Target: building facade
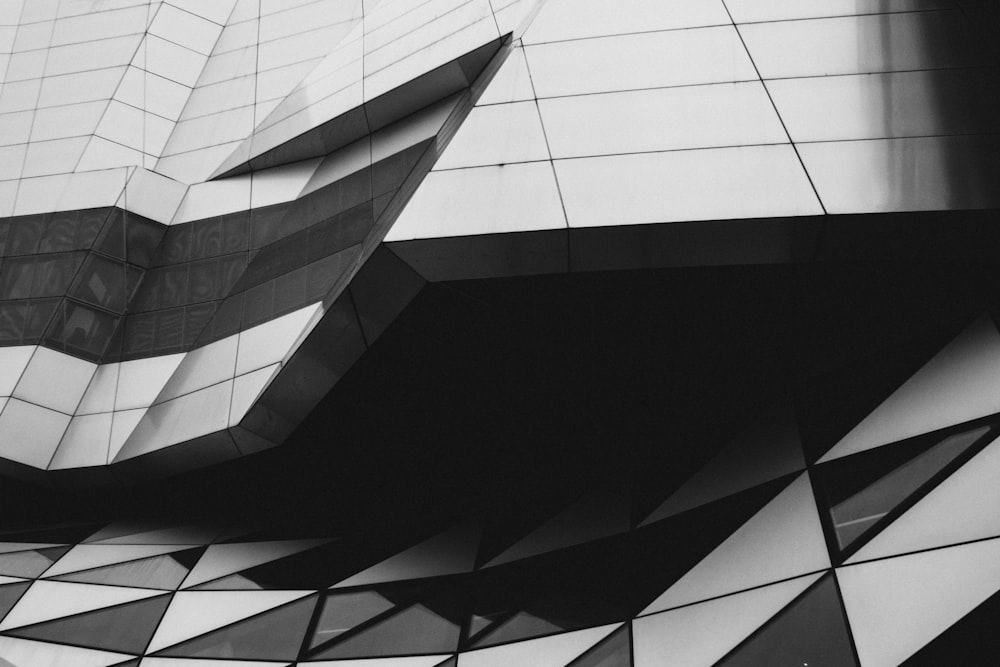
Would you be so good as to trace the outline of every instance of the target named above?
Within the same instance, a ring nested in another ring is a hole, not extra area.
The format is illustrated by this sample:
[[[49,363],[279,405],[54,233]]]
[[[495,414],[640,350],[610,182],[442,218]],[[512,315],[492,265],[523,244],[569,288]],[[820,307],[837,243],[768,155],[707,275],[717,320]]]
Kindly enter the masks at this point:
[[[0,0],[0,662],[4,666],[651,667],[661,665],[990,665],[1000,646],[992,625],[1000,610],[1000,187],[999,15],[992,2],[957,0]]]

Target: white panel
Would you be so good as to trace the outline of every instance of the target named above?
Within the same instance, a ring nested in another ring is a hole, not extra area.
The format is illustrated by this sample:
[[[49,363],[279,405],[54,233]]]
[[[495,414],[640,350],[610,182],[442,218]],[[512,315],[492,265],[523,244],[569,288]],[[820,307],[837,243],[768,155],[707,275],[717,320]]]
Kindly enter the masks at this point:
[[[600,0],[548,0],[526,31],[523,38],[524,44],[529,44],[618,34],[730,24],[730,20],[721,0],[676,0],[670,3],[670,10],[665,12],[662,3],[652,0],[621,0],[611,3]]]
[[[19,181],[5,181],[0,183],[0,215],[7,217],[13,215]],[[2,373],[0,373],[0,378],[3,378]]]
[[[734,26],[726,26],[678,31],[635,34],[539,45],[525,48],[532,82],[539,97],[545,97],[685,85],[759,80]]]
[[[235,374],[237,351],[238,333],[226,338],[195,349],[188,352],[157,397],[156,402],[161,402],[233,378]]]
[[[114,412],[112,430],[108,456],[108,463],[113,461],[133,431],[147,411],[146,409],[131,410]]]
[[[76,410],[76,414],[81,415],[92,414],[102,412],[110,412],[114,409],[115,395],[117,388],[119,363],[109,363],[98,366],[80,403]]]
[[[381,562],[339,583],[331,588],[338,588],[382,583],[402,580],[454,574],[471,571],[474,565],[482,529],[481,523],[476,520],[467,521]]]
[[[43,49],[50,45],[53,31],[53,24],[52,20],[33,24],[22,24],[19,26],[15,37],[13,50],[16,52],[37,49]]]
[[[798,144],[800,155],[829,213],[879,212],[992,208],[1000,204],[1000,192],[982,183],[983,175],[1000,170],[997,158],[1000,142],[994,135],[887,139]]]
[[[149,28],[149,34],[158,36],[205,55],[209,55],[221,30],[221,25],[202,18],[187,11],[178,9],[169,4],[162,4]]]
[[[428,175],[385,238],[385,242],[412,239],[566,228],[566,223],[551,165],[546,162],[435,172]]]
[[[373,162],[378,162],[422,141],[434,137],[440,130],[459,101],[461,95],[454,95],[415,113],[374,133],[371,137],[372,157]]]
[[[565,160],[555,163],[570,226],[580,227],[714,219],[750,218],[780,216],[818,215],[823,212],[795,154],[789,145],[711,149]]]
[[[106,101],[92,102],[40,109],[36,112],[31,131],[31,141],[41,141],[92,134],[95,130],[107,105]]]
[[[824,462],[1000,411],[1000,335],[989,316],[983,315],[972,323],[958,336],[946,346],[821,458],[819,462]]]
[[[536,102],[525,102],[479,107],[473,109],[461,126],[444,153],[434,166],[438,170],[465,167],[505,164],[530,161],[545,160],[550,157]]]
[[[318,317],[313,317],[322,310],[322,304],[318,303],[300,309],[239,333],[239,346],[235,374],[240,375],[283,360],[290,351],[297,340],[310,330],[310,325],[318,321]]]
[[[330,540],[315,539],[311,540],[293,540],[223,544],[217,544],[209,546],[185,579],[181,588],[189,588],[212,580],[266,563],[327,543]]]
[[[9,637],[0,637],[0,652],[6,662],[17,667],[39,665],[71,665],[75,667],[107,667],[118,664],[132,657],[128,655],[28,640]]]
[[[33,178],[21,181],[14,213],[20,215],[58,210],[68,210],[112,205],[116,201],[125,184],[127,174],[125,169],[110,169],[99,171]]]
[[[235,426],[241,421],[258,397],[261,392],[280,369],[280,364],[273,365],[236,377],[234,381],[233,394],[229,415],[229,426]]]
[[[523,641],[505,645],[472,651],[460,654],[457,667],[509,667],[513,665],[532,665],[532,667],[563,667],[621,626],[617,623],[583,630]]]
[[[111,98],[117,86],[124,74],[126,66],[111,68],[43,78],[38,100],[38,107],[54,106],[82,102],[107,99]]]
[[[149,7],[145,4],[104,12],[97,12],[56,20],[52,36],[52,46],[107,39],[130,34],[140,33],[145,30],[148,17]]]
[[[138,150],[144,150],[144,112],[140,109],[112,100],[109,104],[97,132],[100,136],[117,143],[125,145]]]
[[[114,410],[118,411],[146,407],[151,405],[184,358],[185,353],[178,353],[121,362]]]
[[[45,76],[51,76],[124,65],[130,61],[142,37],[141,33],[115,38],[81,43],[47,49],[47,57],[45,61]]]
[[[4,113],[34,109],[37,105],[42,79],[10,83],[5,83],[0,90],[0,113]]]
[[[33,51],[26,51],[12,54],[9,58],[5,80],[10,82],[41,78],[44,73],[46,54],[48,50],[43,47]]]
[[[649,524],[805,468],[805,463],[792,405],[786,402],[775,406],[767,411],[722,450],[707,464],[686,482],[648,517],[640,525]]]
[[[115,93],[115,99],[130,105],[172,120],[179,118],[191,92],[190,88],[165,78],[133,66],[128,68],[119,87]]]
[[[58,582],[38,580],[27,591],[0,624],[1,631],[75,614],[161,595],[162,591],[112,586]]]
[[[182,591],[175,594],[147,650],[151,653],[193,637],[306,596],[310,591]]]
[[[290,663],[235,660],[228,659],[224,661],[212,659],[178,658],[144,657],[140,667],[219,667],[219,662],[224,662],[226,667],[289,667]],[[309,665],[320,664],[310,662]]]
[[[0,456],[40,468],[46,468],[71,419],[68,415],[11,398],[0,416]]]
[[[77,171],[81,172],[119,167],[129,167],[143,164],[145,157],[141,151],[110,141],[98,136],[93,136],[77,166]]]
[[[301,192],[300,196],[306,195],[371,165],[371,142],[370,137],[365,137],[328,155],[319,166],[311,179]]]
[[[91,379],[97,368],[96,364],[62,353],[39,346],[26,368],[12,396],[68,414],[72,414],[86,391]]]
[[[169,0],[171,4],[181,9],[218,24],[225,25],[232,11],[235,4],[235,0],[215,0],[212,2],[205,2],[202,0]]]
[[[995,441],[949,477],[877,535],[847,562],[856,562],[1000,535],[1000,513],[987,508],[1000,508],[1000,441]]]
[[[633,621],[634,667],[653,667],[663,665],[682,667],[710,666],[714,664],[799,595],[822,575],[815,574],[666,612],[639,618]]]
[[[27,145],[24,144],[0,148],[0,179],[16,179],[20,178],[23,166],[24,158],[27,149]]]
[[[736,23],[772,21],[830,16],[927,10],[951,7],[951,3],[941,0],[826,0],[822,3],[804,2],[797,0],[727,0],[727,5]]]
[[[156,171],[184,183],[197,183],[208,178],[216,168],[224,160],[239,146],[240,141],[230,143],[162,158],[156,162]]]
[[[72,172],[76,166],[88,142],[90,137],[77,137],[29,144],[26,154],[22,174],[22,178]]]
[[[836,571],[859,657],[864,667],[895,667],[939,634],[1000,589],[1000,539],[976,543],[841,568]]]
[[[171,553],[193,547],[198,545],[101,545],[81,544],[74,547],[64,555],[43,574],[45,578],[136,560]]]
[[[247,106],[179,122],[164,152],[171,155],[243,139],[253,128],[253,106]]]
[[[226,429],[228,425],[228,419],[233,385],[233,381],[229,380],[154,406],[148,409],[118,454],[121,459],[129,458]]]
[[[444,662],[450,656],[444,655],[430,656],[398,657],[391,658],[345,660],[327,661],[311,661],[307,664],[311,667],[436,667]]]
[[[0,396],[8,396],[12,394],[16,385],[36,348],[36,346],[20,346],[0,347]]]
[[[644,614],[671,608],[830,567],[830,562],[808,475],[804,473],[644,610]]]
[[[33,122],[36,112],[32,110],[3,114],[0,118],[4,130],[0,137],[0,146],[7,146],[27,143],[30,137]],[[18,160],[23,159],[23,147],[16,149],[21,156]],[[0,101],[3,96],[2,90],[0,90]],[[16,173],[19,173],[20,165],[18,165]]]
[[[761,82],[740,83],[612,93],[542,100],[539,105],[553,157],[558,158],[683,149],[781,143],[789,140]]]
[[[532,100],[534,96],[531,76],[528,71],[524,48],[519,47],[512,50],[479,99],[477,105],[484,105]]]
[[[138,54],[135,62],[143,64],[144,68],[148,71],[188,87],[194,87],[205,64],[206,57],[202,55],[152,35],[148,35],[144,43],[145,54]]]
[[[120,202],[120,205],[133,212],[155,221],[167,224],[173,219],[188,188],[183,184],[145,169],[139,168],[134,171],[127,185],[127,199]]]
[[[195,184],[189,187],[172,223],[176,224],[215,216],[250,208],[251,177],[247,175]]]
[[[108,412],[93,415],[77,416],[72,419],[48,468],[53,469],[76,468],[106,464],[112,424],[112,414]]]

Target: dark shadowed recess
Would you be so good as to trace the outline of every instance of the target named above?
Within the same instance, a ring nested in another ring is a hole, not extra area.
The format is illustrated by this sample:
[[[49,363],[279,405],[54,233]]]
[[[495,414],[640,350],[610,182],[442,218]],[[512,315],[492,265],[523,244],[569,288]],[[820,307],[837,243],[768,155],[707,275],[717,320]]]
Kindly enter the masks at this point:
[[[204,470],[130,488],[52,491],[9,480],[0,489],[0,524],[5,532],[25,526],[143,517],[278,516],[290,536],[434,524],[499,508],[509,517],[561,506],[602,480],[618,473],[632,483],[633,520],[641,520],[767,405],[791,393],[808,459],[814,460],[975,316],[992,308],[999,275],[992,265],[967,261],[788,265],[614,271],[428,284],[305,421],[285,446]]]

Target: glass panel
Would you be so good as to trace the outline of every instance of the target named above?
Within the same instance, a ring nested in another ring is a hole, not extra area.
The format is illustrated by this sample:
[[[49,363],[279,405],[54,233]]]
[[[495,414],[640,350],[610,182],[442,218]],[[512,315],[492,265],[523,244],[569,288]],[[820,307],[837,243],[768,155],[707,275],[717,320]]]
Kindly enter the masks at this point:
[[[52,577],[53,580],[81,583],[91,583],[142,588],[175,589],[182,583],[189,570],[188,562],[200,555],[203,549],[199,548],[176,553],[157,556],[149,558],[97,568],[85,571]]]
[[[462,601],[457,593],[447,592],[436,596],[434,600],[413,605],[377,624],[347,638],[331,647],[316,654],[314,658],[330,658],[384,656],[424,653],[448,653],[456,650],[459,638]]]
[[[72,280],[84,258],[84,253],[69,253],[56,255],[44,255],[35,258],[35,273],[31,296],[41,297],[50,296],[62,296],[66,293]]]
[[[754,635],[717,664],[721,667],[771,665],[856,665],[838,591],[832,575],[827,576],[794,601]]]
[[[599,644],[568,665],[568,667],[632,667],[630,624],[626,623],[623,627],[613,633]]]
[[[114,651],[121,651],[136,654],[145,649],[170,601],[170,595],[162,595],[157,597],[119,606],[8,631],[9,634],[25,638],[79,645]]]
[[[0,586],[0,621],[8,613],[31,584],[31,582],[24,582],[22,583],[16,583]]]
[[[223,658],[251,658],[261,660],[291,660],[297,658],[317,597],[312,596],[296,602],[162,651],[158,655],[184,657]]]
[[[99,358],[110,340],[119,319],[74,302],[66,300],[60,312],[56,314],[46,335],[46,343],[54,348],[83,356],[84,358],[93,359]]]
[[[839,547],[843,549],[850,545],[965,451],[990,429],[987,425],[972,430],[948,436],[908,461],[858,488],[856,480],[847,494],[835,487],[836,482],[852,483],[847,477],[857,477],[858,470],[844,470],[843,479],[830,479],[828,486],[836,502],[831,503],[830,514]]]
[[[118,262],[96,255],[91,255],[83,266],[71,295],[90,304],[119,313],[123,313],[142,275],[142,271],[122,262]]]
[[[0,575],[30,578],[36,577],[43,573],[51,564],[69,550],[69,547],[57,547],[49,549],[26,551],[0,555]]]
[[[321,613],[317,622],[315,630],[309,644],[310,649],[337,638],[342,634],[386,611],[394,607],[394,603],[374,591],[328,595],[324,600]]]

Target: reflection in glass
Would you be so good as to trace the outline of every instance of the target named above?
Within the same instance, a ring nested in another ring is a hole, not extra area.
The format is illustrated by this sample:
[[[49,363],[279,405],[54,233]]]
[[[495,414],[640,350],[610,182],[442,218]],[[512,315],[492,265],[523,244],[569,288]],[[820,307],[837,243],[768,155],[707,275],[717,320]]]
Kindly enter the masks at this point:
[[[847,547],[961,454],[989,430],[989,426],[982,426],[972,430],[955,434],[947,437],[920,454],[882,476],[831,507],[830,512],[839,547],[843,549]]]

